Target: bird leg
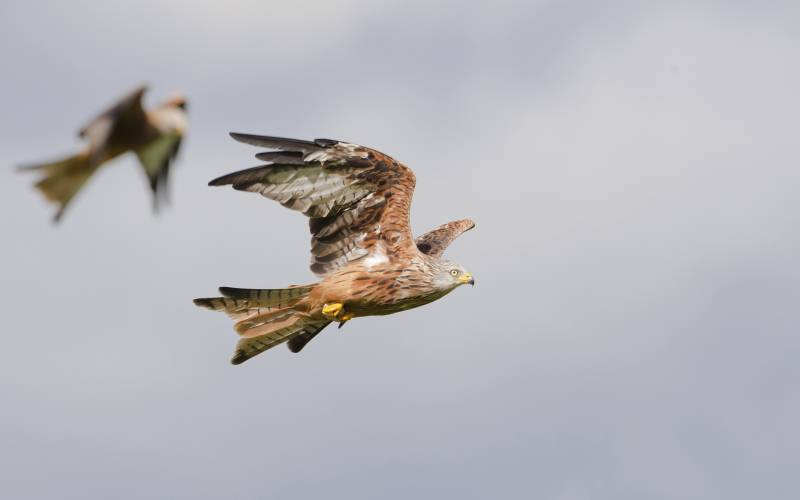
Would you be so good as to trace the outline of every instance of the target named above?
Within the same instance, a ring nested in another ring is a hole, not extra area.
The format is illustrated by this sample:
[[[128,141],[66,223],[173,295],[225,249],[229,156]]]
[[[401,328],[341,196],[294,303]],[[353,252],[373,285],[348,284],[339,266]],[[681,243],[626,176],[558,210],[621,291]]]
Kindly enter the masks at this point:
[[[339,328],[346,322],[354,316],[350,313],[345,311],[343,303],[338,303],[325,304],[322,309],[322,313],[327,317],[332,320],[338,321],[340,323]]]
[[[344,306],[342,303],[335,303],[329,304],[325,303],[322,309],[322,314],[326,316],[331,319],[336,320],[338,319],[340,314],[343,312]]]

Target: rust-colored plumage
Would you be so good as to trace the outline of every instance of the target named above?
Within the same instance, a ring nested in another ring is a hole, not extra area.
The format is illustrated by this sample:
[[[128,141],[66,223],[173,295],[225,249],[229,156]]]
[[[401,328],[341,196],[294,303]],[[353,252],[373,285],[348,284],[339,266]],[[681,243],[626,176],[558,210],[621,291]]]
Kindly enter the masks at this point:
[[[60,205],[54,219],[60,220],[69,203],[92,175],[100,166],[129,151],[135,152],[148,178],[153,195],[155,209],[165,199],[170,165],[177,154],[188,124],[186,112],[186,100],[178,95],[150,110],[145,110],[142,105],[142,98],[146,90],[146,86],[141,86],[121,98],[82,129],[78,135],[89,143],[78,153],[58,161],[25,167],[21,169],[41,171],[44,177],[35,185],[49,200]]]
[[[409,225],[410,204],[415,184],[414,174],[407,166],[376,150],[340,141],[325,139],[310,141],[244,134],[231,134],[237,141],[276,150],[257,154],[257,158],[270,163],[227,175],[209,182],[211,186],[232,185],[234,189],[259,193],[309,217],[311,235],[311,270],[323,279],[319,283],[282,289],[264,290],[220,288],[223,297],[195,299],[197,305],[227,313],[237,321],[235,329],[242,337],[231,362],[238,364],[280,343],[287,342],[291,351],[298,352],[331,321],[338,321],[342,325],[350,319],[361,316],[390,314],[426,304],[443,296],[462,284],[474,284],[473,276],[458,265],[441,259],[442,253],[456,237],[475,226],[471,220],[450,222],[414,240]]]

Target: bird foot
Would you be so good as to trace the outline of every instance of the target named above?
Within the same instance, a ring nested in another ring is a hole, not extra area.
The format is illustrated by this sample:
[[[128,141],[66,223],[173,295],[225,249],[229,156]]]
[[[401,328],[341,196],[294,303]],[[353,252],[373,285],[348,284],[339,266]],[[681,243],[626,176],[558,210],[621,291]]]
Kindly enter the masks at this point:
[[[342,312],[344,307],[342,303],[335,303],[329,304],[325,303],[322,309],[323,316],[324,315],[331,319],[338,319],[338,317]]]
[[[352,314],[344,310],[344,305],[341,303],[332,303],[330,304],[325,304],[322,309],[322,313],[331,320],[337,321],[340,323],[339,328],[346,322],[353,318]]]

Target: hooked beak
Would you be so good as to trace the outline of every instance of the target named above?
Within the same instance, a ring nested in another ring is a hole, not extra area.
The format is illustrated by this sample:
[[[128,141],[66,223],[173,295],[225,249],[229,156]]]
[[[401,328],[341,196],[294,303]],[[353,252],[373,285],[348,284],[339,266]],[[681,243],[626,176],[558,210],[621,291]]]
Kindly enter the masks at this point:
[[[462,284],[469,284],[473,286],[474,286],[475,282],[474,278],[473,278],[472,274],[467,272],[463,274],[463,275],[459,277],[459,282]]]

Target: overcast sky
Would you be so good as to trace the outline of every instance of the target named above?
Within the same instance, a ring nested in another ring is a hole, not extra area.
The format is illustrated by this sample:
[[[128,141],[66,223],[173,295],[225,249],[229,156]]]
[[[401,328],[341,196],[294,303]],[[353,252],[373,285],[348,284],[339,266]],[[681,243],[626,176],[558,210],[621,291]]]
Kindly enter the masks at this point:
[[[800,8],[798,2],[443,2],[289,2],[278,6],[266,1],[12,2],[0,4],[0,58],[3,67],[0,125],[0,196],[3,344],[0,354],[0,487],[4,498],[204,498],[710,499],[798,499],[800,300],[800,139]],[[228,317],[193,307],[191,298],[212,295],[219,285],[269,288],[311,281],[305,218],[259,196],[205,185],[213,177],[257,164],[253,149],[228,138],[231,130],[305,138],[332,137],[375,147],[410,165],[417,175],[412,227],[420,233],[446,221],[470,216],[478,227],[457,240],[447,254],[476,275],[477,287],[460,289],[436,303],[394,316],[357,319],[341,330],[328,329],[297,356],[281,346],[237,367],[228,364],[236,339]],[[94,114],[142,81],[150,83],[149,105],[180,89],[189,97],[192,127],[173,176],[172,206],[154,218],[146,182],[133,158],[120,159],[97,173],[57,227],[49,224],[54,208],[30,188],[34,178],[14,172],[15,165],[57,157],[78,147],[75,132]]]

